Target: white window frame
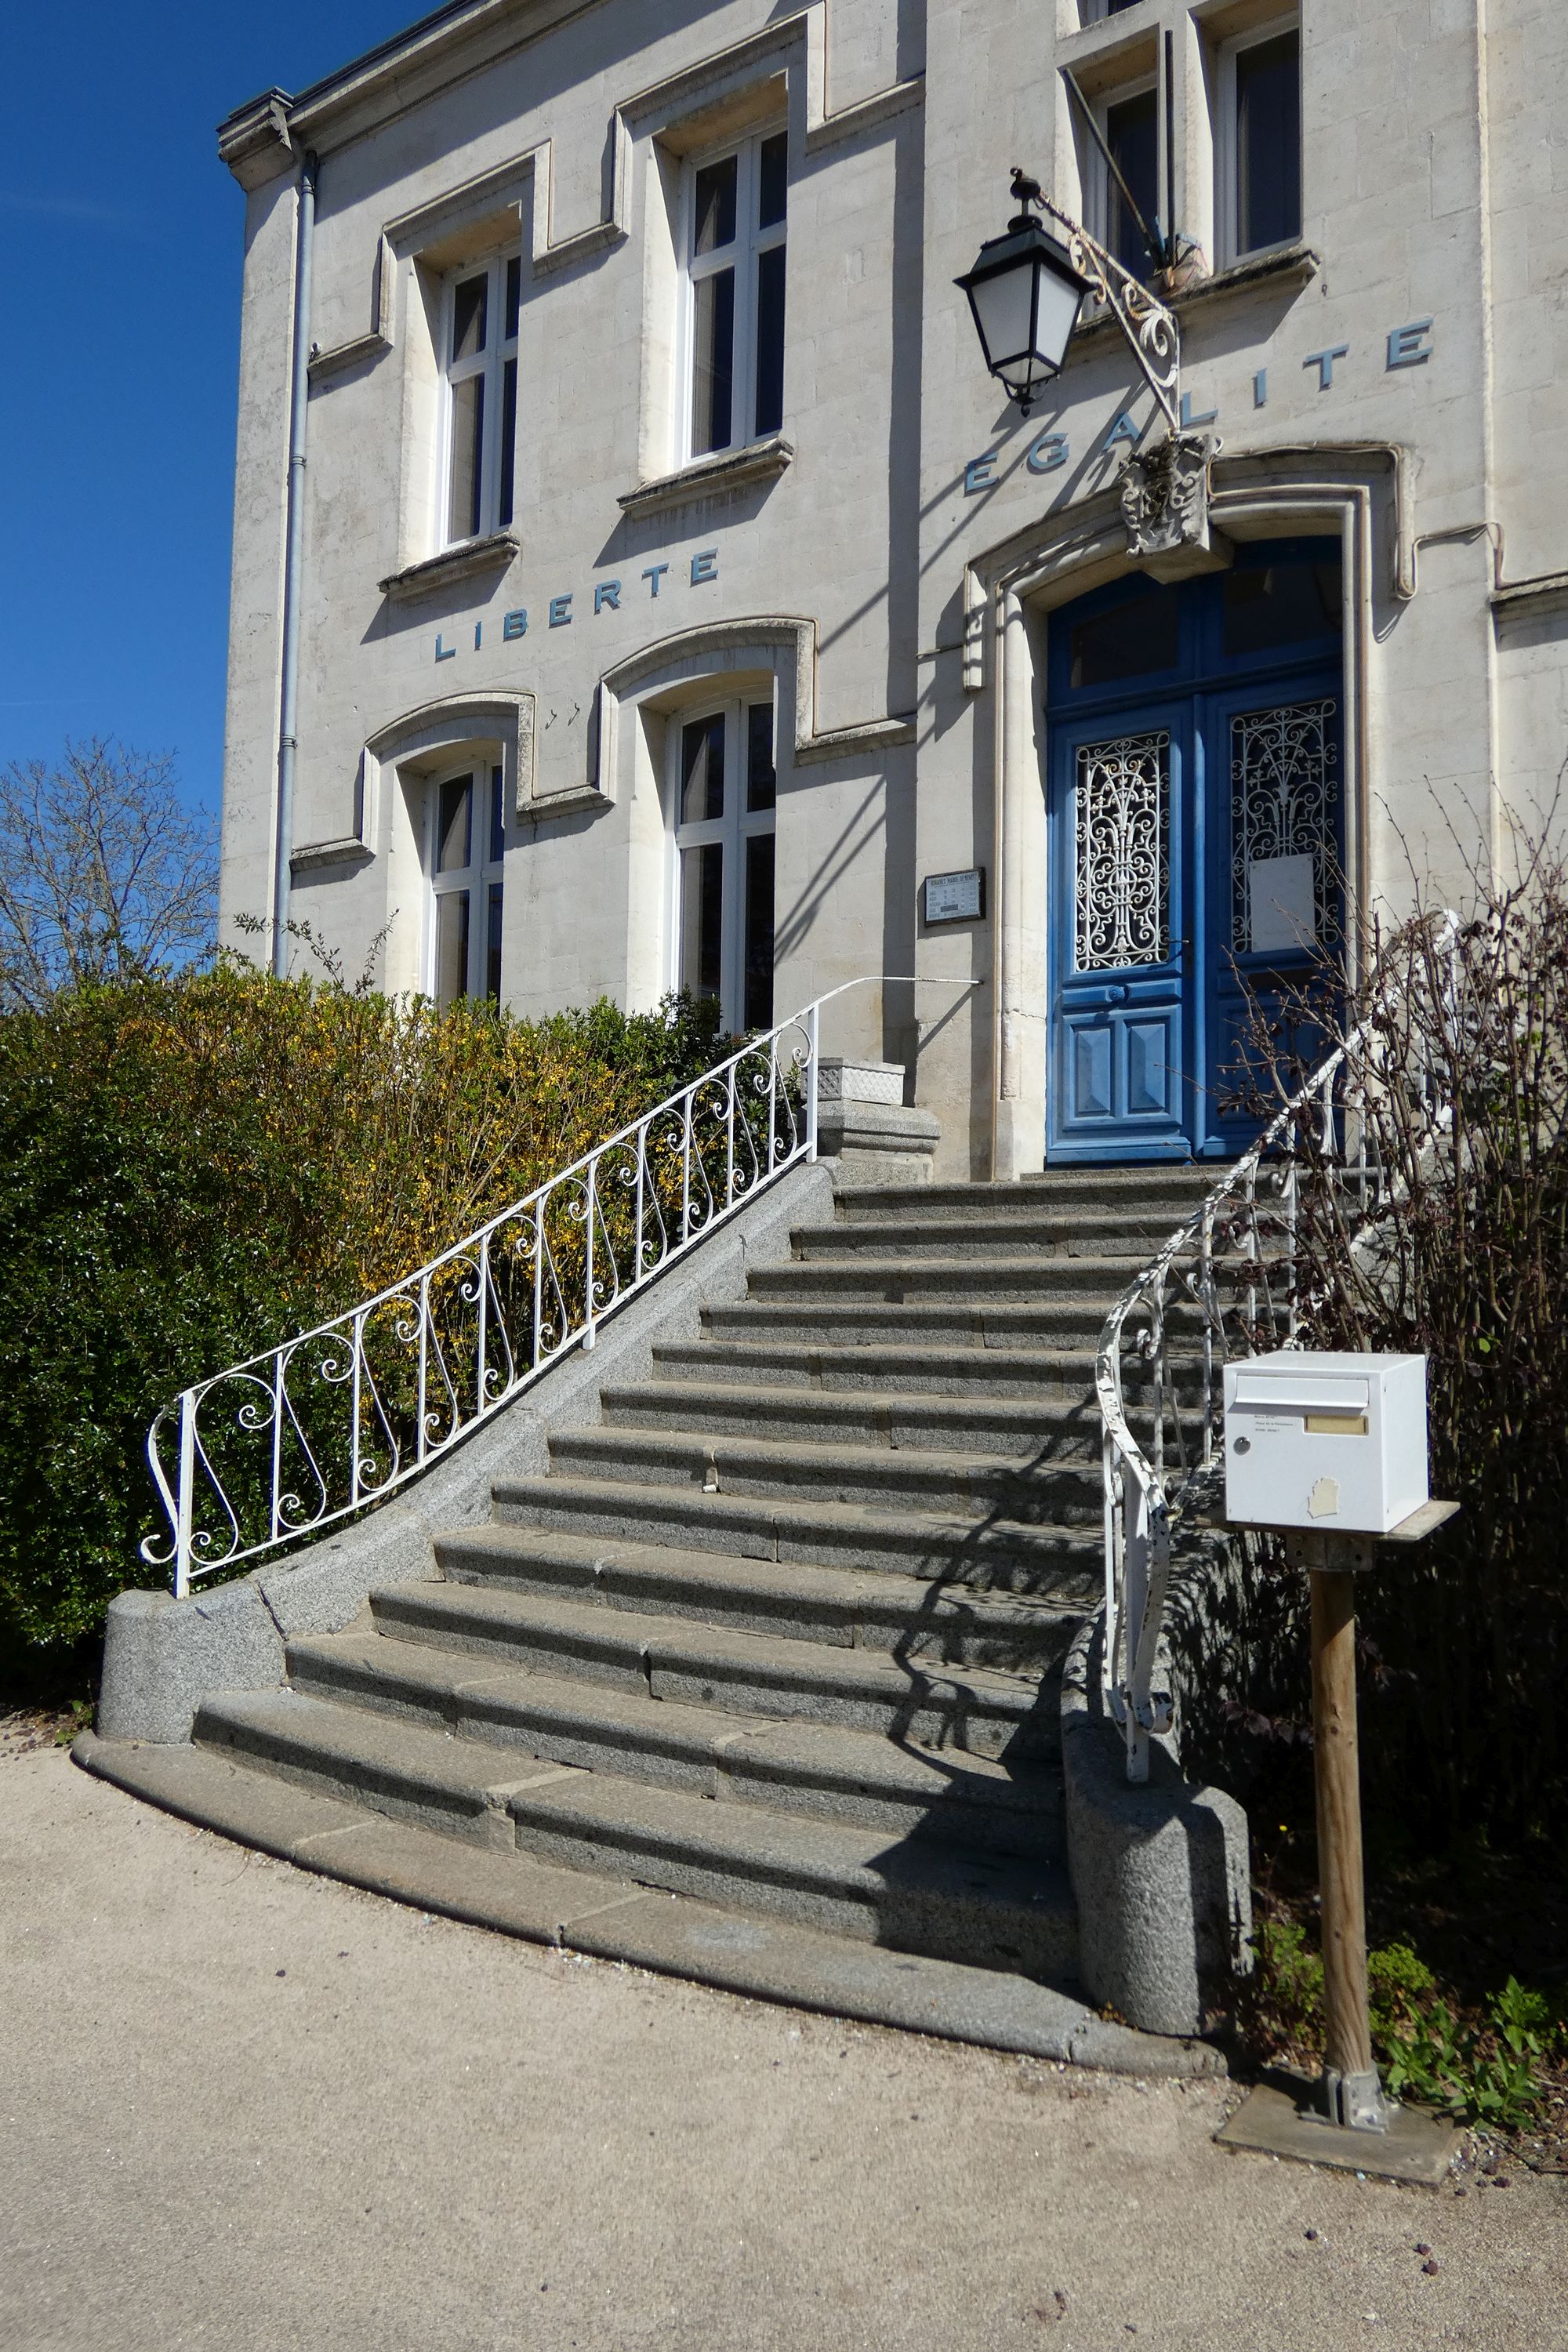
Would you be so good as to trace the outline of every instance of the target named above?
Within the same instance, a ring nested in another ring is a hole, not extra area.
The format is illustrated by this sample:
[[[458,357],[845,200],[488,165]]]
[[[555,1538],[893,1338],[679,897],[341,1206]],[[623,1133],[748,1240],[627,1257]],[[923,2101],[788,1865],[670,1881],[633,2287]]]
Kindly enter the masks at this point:
[[[504,877],[508,824],[502,766],[488,757],[474,757],[449,766],[429,778],[425,792],[424,866],[426,887],[426,934],[423,960],[424,992],[435,1002],[438,986],[438,901],[444,897],[466,890],[470,893],[466,996],[483,999],[489,995],[489,897],[491,884],[503,884],[502,914],[504,919]],[[466,778],[471,783],[469,855],[467,866],[437,873],[442,787]],[[501,856],[492,856],[491,818],[494,794],[500,794]],[[505,981],[504,962],[500,973],[502,993]]]
[[[757,692],[690,705],[670,714],[665,728],[668,855],[667,985],[673,990],[682,985],[682,852],[719,842],[724,849],[724,884],[721,904],[719,1006],[724,1032],[738,1034],[743,1026],[745,990],[745,895],[746,844],[754,837],[777,832],[778,714],[776,698]],[[720,818],[681,819],[683,747],[686,730],[722,714],[725,723],[724,813]],[[743,806],[749,710],[767,701],[773,710],[773,806],[752,813]]]
[[[1155,100],[1156,140],[1155,192],[1164,185],[1165,156],[1165,131],[1161,69],[1157,67],[1092,99],[1091,105],[1100,138],[1110,146],[1110,110],[1126,101],[1152,92]],[[1101,245],[1111,251],[1112,177],[1105,154],[1096,142],[1084,133],[1085,161],[1086,224]],[[1132,274],[1145,279],[1153,272],[1154,262],[1145,256],[1143,267]],[[1161,208],[1157,199],[1154,209],[1157,215]]]
[[[1301,79],[1300,58],[1300,10],[1293,7],[1275,18],[1222,44],[1218,54],[1217,108],[1215,144],[1216,183],[1215,214],[1218,268],[1224,268],[1288,249],[1300,240],[1301,230],[1265,246],[1243,248],[1239,242],[1238,194],[1239,149],[1237,132],[1237,65],[1239,55],[1291,31],[1298,36],[1298,100],[1300,103]],[[1304,137],[1300,145],[1303,183],[1305,176]]]
[[[788,204],[783,220],[759,228],[761,151],[766,140],[787,133],[787,123],[781,120],[765,124],[741,141],[732,140],[684,159],[679,214],[680,307],[679,346],[678,457],[681,464],[744,448],[772,433],[759,436],[754,427],[756,384],[756,264],[762,253],[788,244]],[[731,404],[731,436],[723,452],[695,450],[692,415],[696,352],[696,288],[703,278],[732,267],[736,274]],[[737,158],[736,234],[732,244],[700,256],[695,254],[696,183],[699,172],[732,155]],[[786,153],[786,189],[792,180]]]
[[[520,336],[505,332],[509,266],[516,262],[520,272],[520,328],[521,324],[521,247],[509,247],[475,259],[448,273],[443,282],[440,315],[441,424],[437,483],[437,541],[442,551],[489,536],[511,520],[501,513],[505,373],[508,363],[517,363]],[[479,524],[477,532],[469,529],[466,515],[459,530],[452,511],[453,386],[478,376],[484,378],[484,422],[481,432]],[[457,289],[483,275],[488,278],[486,348],[473,359],[455,361],[451,358]],[[514,417],[512,491],[515,512],[516,421]]]

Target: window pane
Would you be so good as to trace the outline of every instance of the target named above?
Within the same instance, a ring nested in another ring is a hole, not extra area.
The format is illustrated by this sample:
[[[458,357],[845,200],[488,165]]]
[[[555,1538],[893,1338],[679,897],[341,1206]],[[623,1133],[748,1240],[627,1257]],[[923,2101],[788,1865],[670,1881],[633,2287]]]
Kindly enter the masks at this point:
[[[1158,208],[1158,107],[1156,91],[1152,89],[1108,107],[1105,126],[1106,144],[1145,220],[1152,226]],[[1115,257],[1134,276],[1145,278],[1152,267],[1141,229],[1113,175],[1108,173],[1108,243]]]
[[[454,296],[451,362],[456,362],[479,356],[487,345],[489,276],[488,271],[458,284]]]
[[[477,374],[451,386],[451,456],[449,483],[449,537],[454,540],[477,536],[482,525],[482,460],[484,409],[484,377]]]
[[[693,253],[700,256],[733,243],[736,232],[738,157],[731,156],[698,171],[695,177]]]
[[[1322,560],[1300,559],[1236,571],[1226,575],[1222,586],[1223,646],[1226,656],[1257,653],[1316,638],[1338,638],[1342,628],[1342,565],[1338,552]]]
[[[521,295],[521,257],[515,256],[507,262],[503,341],[516,341],[519,331]]]
[[[437,850],[435,869],[437,874],[464,870],[470,864],[471,820],[471,777],[444,781],[439,789]]]
[[[787,198],[787,134],[781,132],[763,141],[760,151],[759,226],[765,228],[785,219]]]
[[[1178,599],[1167,590],[1153,588],[1138,592],[1106,611],[1073,625],[1070,642],[1070,685],[1075,688],[1104,685],[1173,667],[1178,656]]]
[[[436,898],[436,923],[435,993],[437,1003],[444,1009],[467,994],[469,927],[469,893],[463,890],[440,893]]]
[[[694,357],[692,403],[692,446],[694,456],[730,446],[731,436],[734,318],[734,271],[727,268],[700,280],[694,287]]]
[[[503,372],[498,509],[498,526],[503,529],[513,520],[518,362],[512,358],[504,363]]]
[[[489,823],[489,862],[500,863],[504,856],[504,771],[498,765],[491,771]]]
[[[501,960],[503,884],[498,880],[489,884],[487,898],[486,961],[485,981],[487,996],[493,1003],[500,1004],[501,990]]]
[[[717,997],[721,992],[723,870],[723,845],[713,843],[681,852],[680,985],[700,999]]]
[[[746,844],[746,875],[742,1026],[748,1029],[769,1028],[773,1024],[774,932],[774,837],[771,833],[754,835]]]
[[[752,813],[774,808],[776,796],[776,778],[773,751],[773,712],[771,703],[750,705],[747,715],[746,774],[746,811]]]
[[[685,823],[719,819],[724,814],[725,720],[722,712],[685,726],[682,738],[682,781],[680,822]]]
[[[759,435],[775,432],[782,424],[783,406],[785,249],[782,244],[757,256],[756,377],[754,431]]]
[[[1300,44],[1298,32],[1294,30],[1240,51],[1237,57],[1237,249],[1246,252],[1293,238],[1300,234]]]

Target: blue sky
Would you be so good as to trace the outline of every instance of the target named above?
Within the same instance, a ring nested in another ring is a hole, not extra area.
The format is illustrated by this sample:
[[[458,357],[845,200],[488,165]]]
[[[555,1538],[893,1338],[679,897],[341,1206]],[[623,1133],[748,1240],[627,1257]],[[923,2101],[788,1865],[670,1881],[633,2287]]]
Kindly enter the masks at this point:
[[[67,735],[111,734],[138,748],[174,752],[186,797],[216,808],[220,791],[243,195],[216,155],[215,126],[234,106],[272,83],[296,91],[426,12],[418,0],[268,0],[260,7],[223,0],[75,0],[75,5],[6,9],[0,53],[6,136],[0,145],[0,279],[7,350],[1,372],[0,761],[57,753]]]

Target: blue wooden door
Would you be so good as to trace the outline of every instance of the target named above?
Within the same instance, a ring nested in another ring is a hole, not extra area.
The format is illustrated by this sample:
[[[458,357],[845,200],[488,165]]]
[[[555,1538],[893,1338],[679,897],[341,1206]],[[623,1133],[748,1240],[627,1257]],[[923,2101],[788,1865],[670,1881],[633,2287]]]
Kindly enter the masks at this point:
[[[1257,1022],[1285,1014],[1336,951],[1343,920],[1338,544],[1309,539],[1241,548],[1231,570],[1175,587],[1123,579],[1051,616],[1048,688],[1049,1023],[1047,1157],[1052,1160],[1142,1161],[1234,1156],[1258,1129],[1258,1096],[1248,1078],[1248,1035]]]

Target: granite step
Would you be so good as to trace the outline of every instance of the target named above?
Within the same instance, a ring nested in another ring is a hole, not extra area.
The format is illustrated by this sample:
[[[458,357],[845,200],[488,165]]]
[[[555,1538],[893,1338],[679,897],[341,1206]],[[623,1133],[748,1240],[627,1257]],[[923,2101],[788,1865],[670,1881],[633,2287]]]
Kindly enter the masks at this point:
[[[858,1261],[868,1257],[938,1257],[958,1263],[1000,1255],[1037,1255],[1043,1257],[1091,1257],[1135,1255],[1145,1262],[1163,1246],[1180,1220],[1135,1207],[1114,1211],[1088,1208],[1040,1211],[1031,1217],[980,1213],[877,1220],[862,1217],[832,1227],[796,1227],[791,1236],[795,1258]]]
[[[550,1440],[550,1463],[569,1476],[689,1490],[697,1501],[715,1496],[789,1503],[796,1498],[870,1507],[886,1505],[983,1519],[1000,1515],[1022,1524],[1066,1524],[1100,1516],[1103,1496],[1098,1445],[1084,1430],[1062,1454],[1008,1455],[950,1447],[942,1449],[734,1435],[692,1426],[644,1428],[603,1425],[552,1432]]]
[[[1062,1843],[1060,1775],[1049,1763],[1007,1763],[815,1722],[741,1716],[534,1670],[476,1667],[475,1658],[363,1631],[295,1641],[289,1650],[289,1680],[294,1691],[342,1706],[359,1706],[531,1759],[678,1789],[703,1798],[877,1826],[902,1837],[952,1840],[1016,1855],[1058,1856]]]
[[[660,1343],[652,1349],[655,1381],[721,1381],[747,1388],[817,1389],[826,1393],[875,1391],[953,1397],[1082,1400],[1093,1388],[1095,1357],[1090,1349],[1010,1348],[889,1340],[818,1342],[761,1336]],[[1203,1360],[1190,1341],[1184,1353],[1179,1343],[1170,1351],[1173,1373],[1184,1391],[1197,1392]],[[1145,1402],[1149,1390],[1128,1378],[1127,1394]]]
[[[691,1371],[683,1377],[604,1388],[599,1402],[606,1428],[700,1432],[704,1434],[899,1450],[921,1449],[1025,1456],[1042,1461],[1098,1456],[1101,1438],[1099,1412],[1084,1386],[1076,1398],[962,1398],[903,1390],[754,1387]]]
[[[1066,1642],[1099,1595],[1099,1579],[1087,1557],[1077,1577],[1062,1576],[1049,1596],[1016,1595],[900,1574],[892,1570],[837,1569],[761,1560],[626,1538],[612,1539],[494,1522],[439,1535],[436,1542],[437,1562],[448,1582],[588,1602],[609,1610],[679,1619],[857,1651],[894,1653],[898,1659],[993,1666],[1014,1672],[1041,1671],[1059,1662]]]
[[[1042,1297],[1033,1283],[1016,1298],[956,1298],[845,1295],[842,1276],[817,1280],[805,1295],[780,1295],[776,1286],[746,1300],[704,1307],[701,1325],[709,1337],[762,1344],[829,1341],[840,1347],[925,1342],[948,1351],[1066,1349],[1084,1354],[1091,1360],[1114,1291],[1100,1297]],[[1202,1319],[1198,1308],[1176,1301],[1166,1313],[1170,1337],[1191,1345],[1201,1339]]]
[[[1012,1253],[968,1258],[883,1255],[845,1261],[825,1254],[750,1269],[747,1296],[753,1300],[786,1302],[819,1297],[851,1307],[866,1299],[890,1303],[963,1302],[979,1308],[1005,1302],[1026,1303],[1064,1297],[1077,1300],[1096,1329],[1120,1292],[1142,1271],[1149,1255],[1062,1256]]]
[[[545,1595],[434,1581],[377,1588],[370,1597],[376,1631],[401,1643],[420,1643],[503,1668],[617,1687],[625,1693],[709,1708],[722,1715],[801,1719],[991,1758],[1052,1755],[1060,1745],[1056,1681],[1037,1670],[1020,1673],[851,1649]],[[1076,1631],[1075,1612],[1061,1611],[1062,1656]]]
[[[231,1751],[108,1741],[83,1732],[72,1750],[83,1768],[169,1813],[334,1882],[542,1947],[562,1948],[715,1987],[735,1995],[1044,2059],[1105,2068],[1131,2076],[1215,2077],[1225,2074],[1224,2057],[1209,2044],[1144,2034],[1103,2019],[1071,1992],[1016,1974],[897,1951],[752,1912],[727,1909],[585,1871],[550,1868],[514,1850],[499,1851],[389,1820],[249,1767]]]
[[[1077,1916],[1064,1867],[1043,1860],[1019,1859],[916,1837],[899,1839],[872,1825],[821,1822],[758,1809],[710,1803],[688,1793],[580,1773],[559,1782],[520,1787],[507,1800],[520,1851],[543,1863],[585,1867],[701,1900],[777,1916],[858,1940],[1060,1981],[1077,1976]]]
[[[764,1497],[553,1472],[547,1475],[505,1475],[492,1482],[496,1519],[601,1538],[645,1540],[763,1560],[848,1569],[889,1570],[926,1580],[940,1580],[1001,1591],[1049,1595],[1068,1584],[1075,1590],[1100,1569],[1101,1548],[1099,1523],[1033,1524],[889,1505],[873,1508],[796,1495],[782,1505]]]
[[[1170,1233],[1205,1197],[1219,1176],[1216,1168],[1175,1167],[1145,1169],[1096,1168],[1045,1171],[1014,1181],[857,1187],[839,1196],[837,1216],[846,1223],[970,1213],[1026,1219],[1069,1208],[1097,1209],[1132,1205],[1166,1218],[1164,1232]]]

